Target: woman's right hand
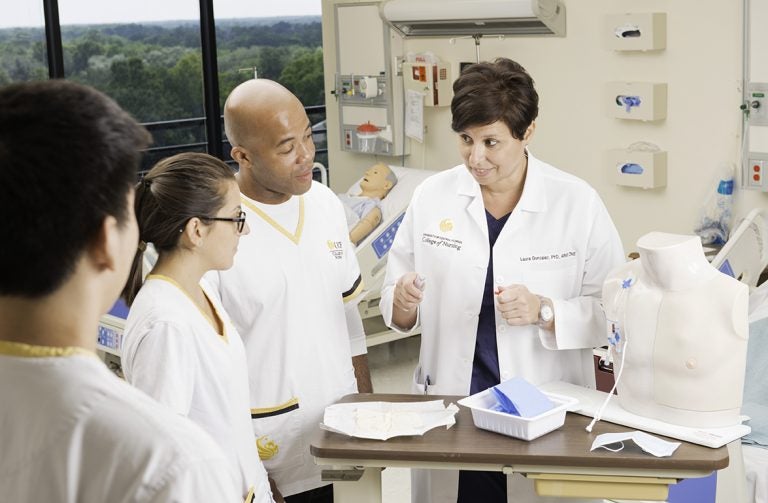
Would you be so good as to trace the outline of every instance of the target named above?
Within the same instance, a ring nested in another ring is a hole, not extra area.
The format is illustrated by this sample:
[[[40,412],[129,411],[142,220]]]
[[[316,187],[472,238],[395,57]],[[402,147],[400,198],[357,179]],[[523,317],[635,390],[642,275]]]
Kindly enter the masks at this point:
[[[409,272],[400,277],[395,286],[393,298],[393,306],[395,311],[414,312],[423,299],[424,278],[419,276],[416,272]]]
[[[422,302],[425,283],[424,278],[415,272],[410,272],[401,276],[396,283],[393,294],[393,303],[392,322],[401,329],[410,330],[416,323],[418,305]]]

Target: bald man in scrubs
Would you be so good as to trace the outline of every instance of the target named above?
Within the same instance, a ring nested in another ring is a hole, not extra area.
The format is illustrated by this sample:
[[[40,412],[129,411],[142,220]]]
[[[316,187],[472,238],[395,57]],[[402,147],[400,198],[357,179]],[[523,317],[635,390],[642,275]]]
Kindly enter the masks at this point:
[[[320,471],[309,454],[310,435],[322,418],[324,408],[348,393],[372,391],[367,361],[365,336],[356,303],[363,287],[359,268],[349,236],[344,209],[338,197],[327,187],[312,180],[312,170],[315,151],[310,122],[300,101],[279,83],[264,79],[254,79],[237,86],[228,97],[224,110],[226,134],[232,146],[231,156],[239,165],[238,182],[251,233],[241,238],[234,265],[230,270],[213,273],[211,279],[221,294],[222,302],[244,340],[249,368],[253,425],[261,458],[271,478],[288,502],[332,502],[332,486],[320,480]]]

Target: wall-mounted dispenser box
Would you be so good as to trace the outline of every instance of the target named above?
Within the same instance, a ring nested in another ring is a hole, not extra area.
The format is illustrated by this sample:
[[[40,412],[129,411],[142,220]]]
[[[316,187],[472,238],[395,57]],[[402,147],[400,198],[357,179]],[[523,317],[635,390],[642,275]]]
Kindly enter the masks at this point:
[[[606,24],[605,31],[609,48],[619,51],[648,51],[666,49],[666,13],[627,13],[629,14],[610,15],[606,17]]]
[[[607,100],[611,116],[616,118],[649,121],[660,120],[666,118],[667,104],[667,83],[619,82],[612,82],[607,84]]]
[[[453,97],[453,91],[452,86],[453,80],[451,76],[450,65],[446,63],[407,62],[402,64],[403,74],[403,80],[405,89],[418,92],[424,94],[424,106],[429,107],[449,106]]]
[[[619,149],[612,149],[605,152],[605,164],[610,180],[617,185],[647,189],[662,187],[666,186],[667,176],[667,151],[650,151]]]

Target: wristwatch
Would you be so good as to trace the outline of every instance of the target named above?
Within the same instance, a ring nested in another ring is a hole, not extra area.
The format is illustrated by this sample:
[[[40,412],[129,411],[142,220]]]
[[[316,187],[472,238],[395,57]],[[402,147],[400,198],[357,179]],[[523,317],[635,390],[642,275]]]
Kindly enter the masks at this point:
[[[548,300],[541,296],[538,296],[540,301],[540,309],[538,315],[538,319],[536,324],[540,327],[545,327],[553,320],[554,316],[554,312],[551,304]]]

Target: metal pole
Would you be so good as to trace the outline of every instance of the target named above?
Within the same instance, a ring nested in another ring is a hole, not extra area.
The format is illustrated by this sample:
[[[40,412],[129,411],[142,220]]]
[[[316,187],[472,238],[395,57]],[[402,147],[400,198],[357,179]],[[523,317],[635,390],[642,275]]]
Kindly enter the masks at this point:
[[[741,178],[741,187],[747,187],[749,172],[750,131],[749,117],[750,109],[750,94],[749,89],[751,77],[751,45],[750,0],[743,0],[742,5],[742,101],[741,109],[742,111],[741,118],[741,153],[740,166]]]
[[[219,102],[218,67],[217,62],[217,54],[213,0],[199,0],[203,72],[205,118],[206,122],[206,132],[207,150],[210,155],[223,159],[223,152],[221,118],[221,108]]]
[[[43,0],[45,25],[46,45],[46,49],[49,73],[49,78],[53,79],[65,77],[63,59],[63,50],[59,17],[58,0]]]

